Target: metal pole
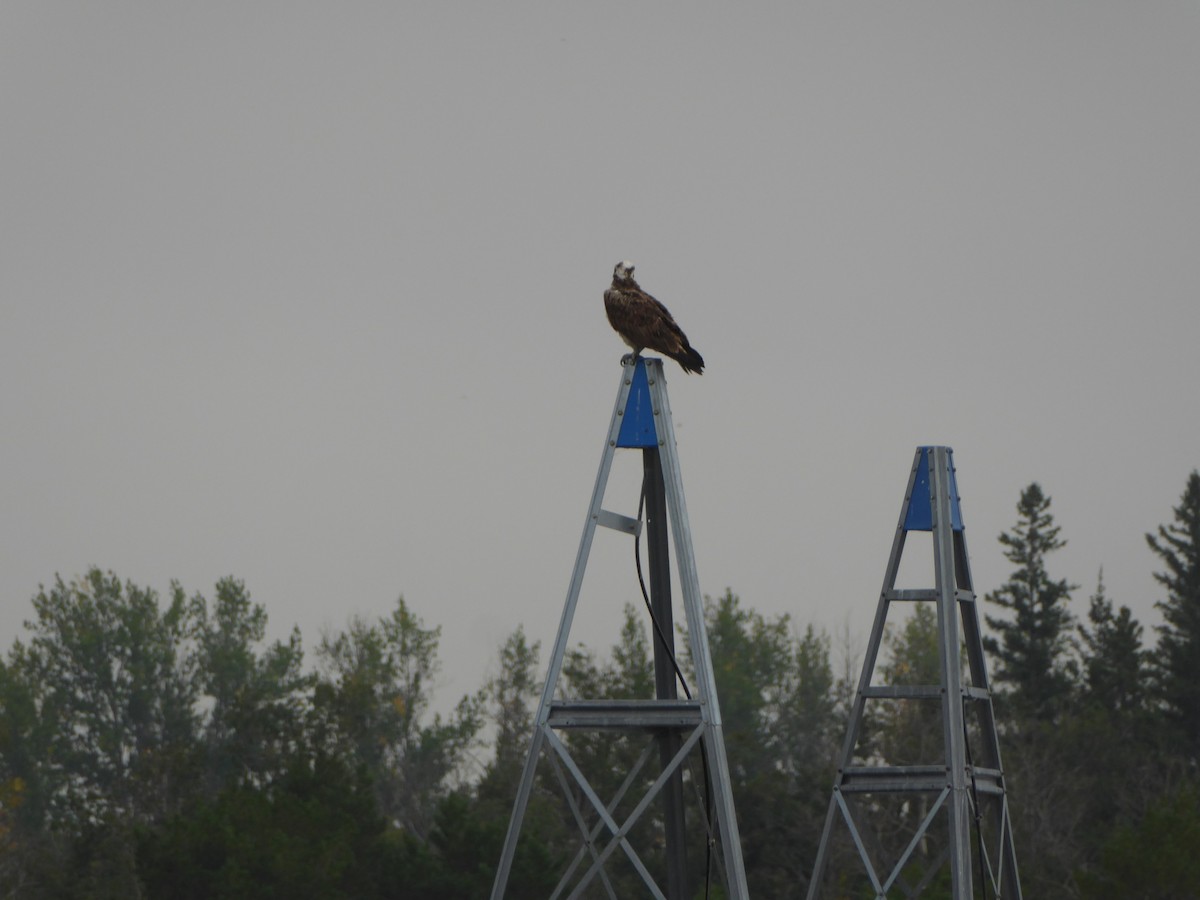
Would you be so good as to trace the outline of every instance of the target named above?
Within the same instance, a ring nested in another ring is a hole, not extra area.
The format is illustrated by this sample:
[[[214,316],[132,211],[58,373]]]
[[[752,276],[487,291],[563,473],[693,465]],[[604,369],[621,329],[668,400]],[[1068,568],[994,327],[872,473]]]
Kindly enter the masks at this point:
[[[643,449],[643,463],[646,512],[646,530],[649,564],[649,584],[652,611],[655,622],[654,655],[656,699],[678,699],[672,605],[665,486],[660,455],[657,447]],[[687,900],[686,842],[682,770],[676,769],[663,789],[663,804],[668,900]],[[658,738],[662,766],[667,766],[681,747],[681,736],[676,730],[663,730]]]
[[[935,582],[942,677],[941,681],[945,756],[945,762],[951,793],[947,806],[949,823],[951,883],[954,900],[969,900],[972,896],[970,820],[966,766],[964,717],[960,662],[959,612],[956,594],[957,582],[955,578],[948,447],[933,447],[929,455]]]

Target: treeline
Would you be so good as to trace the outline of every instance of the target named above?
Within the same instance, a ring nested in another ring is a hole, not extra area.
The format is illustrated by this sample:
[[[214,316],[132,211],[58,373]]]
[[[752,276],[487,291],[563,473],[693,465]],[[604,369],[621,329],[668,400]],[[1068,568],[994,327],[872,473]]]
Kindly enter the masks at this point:
[[[402,598],[387,618],[353,619],[306,651],[298,631],[284,641],[266,641],[267,613],[236,579],[221,580],[209,599],[174,584],[166,597],[100,570],[38,590],[26,630],[0,662],[0,896],[16,898],[487,898],[525,759],[545,665],[520,627],[499,646],[497,674],[444,716],[430,711],[441,629],[427,626]],[[1146,538],[1159,561],[1161,624],[1151,635],[1097,583],[1080,612],[1076,586],[1051,574],[1053,552],[1064,544],[1039,485],[1021,492],[1015,526],[999,538],[1014,568],[1009,580],[982,598],[989,628],[987,645],[1025,897],[1186,898],[1200,895],[1200,473],[1193,472],[1171,521]],[[705,607],[750,892],[761,898],[805,897],[860,664],[833,654],[829,635],[759,614],[728,590]],[[506,897],[547,897],[578,848],[579,828],[551,767],[540,766]],[[653,696],[652,650],[644,614],[627,606],[617,642],[608,652],[573,646],[564,665],[564,694],[589,698]],[[940,742],[940,725],[911,700],[873,706],[865,743],[878,761],[910,760]],[[936,621],[930,606],[920,604],[888,634],[884,675],[892,681],[936,682]],[[636,739],[572,732],[563,739],[602,797],[616,794],[641,749]],[[712,857],[692,850],[687,863],[695,896],[720,897]],[[849,846],[834,849],[838,896],[866,896]],[[617,897],[645,896],[635,873],[615,870],[610,884]],[[691,817],[689,847],[705,847],[702,817]],[[643,860],[655,872],[664,850],[647,838]],[[936,880],[924,896],[949,896]],[[608,896],[598,882],[587,896]]]

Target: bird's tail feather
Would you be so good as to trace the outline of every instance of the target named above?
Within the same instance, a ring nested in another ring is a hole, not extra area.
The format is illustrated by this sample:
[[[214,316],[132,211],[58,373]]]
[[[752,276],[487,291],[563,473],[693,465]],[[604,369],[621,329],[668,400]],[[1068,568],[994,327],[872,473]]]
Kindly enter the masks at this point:
[[[704,361],[701,355],[693,348],[689,346],[685,346],[681,351],[671,357],[681,366],[685,373],[689,373],[703,374]]]

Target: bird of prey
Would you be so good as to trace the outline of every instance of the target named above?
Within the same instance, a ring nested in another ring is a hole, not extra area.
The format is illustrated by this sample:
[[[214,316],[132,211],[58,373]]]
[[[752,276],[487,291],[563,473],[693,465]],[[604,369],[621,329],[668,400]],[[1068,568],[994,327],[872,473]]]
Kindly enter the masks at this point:
[[[604,293],[605,308],[609,322],[633,352],[626,358],[635,362],[642,349],[660,352],[678,362],[685,372],[703,374],[704,361],[700,354],[692,348],[687,338],[665,306],[640,288],[633,276],[634,265],[627,261],[621,261],[614,267],[612,286]]]

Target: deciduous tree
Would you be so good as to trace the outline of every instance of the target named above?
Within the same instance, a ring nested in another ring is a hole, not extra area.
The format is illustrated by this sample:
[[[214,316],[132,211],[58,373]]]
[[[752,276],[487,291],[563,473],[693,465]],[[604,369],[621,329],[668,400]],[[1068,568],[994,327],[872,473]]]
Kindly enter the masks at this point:
[[[234,780],[248,779],[264,784],[281,773],[288,760],[297,753],[303,740],[304,713],[310,678],[304,673],[301,635],[295,628],[287,641],[266,642],[267,614],[263,605],[254,603],[243,582],[227,577],[217,583],[212,605],[199,593],[192,598],[190,608],[195,644],[195,667],[200,693],[209,700],[204,726],[205,786],[211,795]]]
[[[92,568],[84,578],[67,584],[60,578],[33,598],[35,618],[25,625],[32,635],[28,647],[16,646],[11,663],[23,670],[20,676],[40,723],[38,771],[30,783],[47,792],[41,800],[54,821],[70,826],[112,813],[140,820],[156,818],[177,802],[180,772],[171,766],[194,740],[196,687],[180,649],[187,626],[187,607],[179,593],[161,610],[155,592],[121,581],[113,574]]]
[[[426,722],[432,698],[432,683],[439,666],[437,654],[441,628],[427,628],[400,597],[392,614],[373,623],[356,617],[345,632],[323,638],[317,650],[322,669],[314,696],[320,742],[356,766],[363,766],[372,778],[380,807],[388,819],[422,839],[427,838],[438,802],[449,792],[483,723],[484,691],[461,698],[453,713],[445,718],[439,713]]]

